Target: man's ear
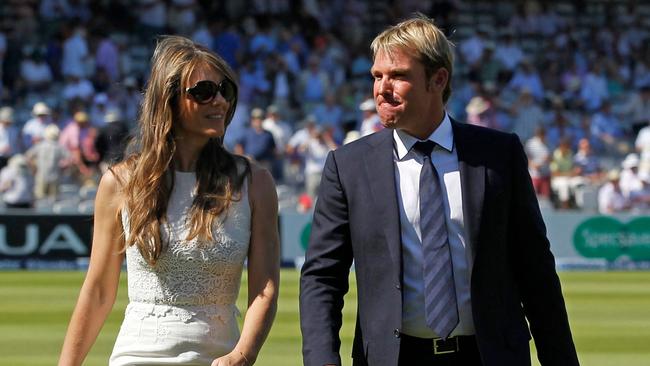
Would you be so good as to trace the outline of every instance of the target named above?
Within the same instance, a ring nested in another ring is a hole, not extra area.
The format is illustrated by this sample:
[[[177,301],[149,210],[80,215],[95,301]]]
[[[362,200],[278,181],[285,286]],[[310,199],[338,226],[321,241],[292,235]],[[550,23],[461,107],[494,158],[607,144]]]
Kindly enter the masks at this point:
[[[433,73],[428,83],[429,87],[438,92],[442,93],[448,83],[449,75],[448,71],[444,67],[440,67],[437,71]]]

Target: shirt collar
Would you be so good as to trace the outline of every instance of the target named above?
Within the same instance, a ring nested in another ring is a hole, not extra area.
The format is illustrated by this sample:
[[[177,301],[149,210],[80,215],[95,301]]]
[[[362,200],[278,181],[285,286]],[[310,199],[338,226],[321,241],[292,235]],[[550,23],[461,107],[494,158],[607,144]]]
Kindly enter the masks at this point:
[[[453,132],[451,122],[447,113],[445,113],[442,121],[440,124],[427,139],[434,142],[448,152],[453,152]],[[393,131],[393,136],[398,159],[401,160],[406,156],[416,142],[421,141],[401,130],[397,129]]]

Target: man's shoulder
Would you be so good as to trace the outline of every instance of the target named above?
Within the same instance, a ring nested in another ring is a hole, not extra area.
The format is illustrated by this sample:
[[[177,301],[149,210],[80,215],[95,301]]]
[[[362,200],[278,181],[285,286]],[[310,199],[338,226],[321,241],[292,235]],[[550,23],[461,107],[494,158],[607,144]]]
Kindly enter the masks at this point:
[[[460,139],[469,140],[473,142],[485,142],[491,144],[499,142],[505,142],[512,139],[516,136],[511,133],[505,132],[490,128],[459,122],[452,119],[452,125],[455,139]]]
[[[392,143],[391,139],[393,130],[388,129],[384,129],[377,132],[360,138],[354,141],[339,147],[335,151],[335,155],[343,157],[355,156],[359,156],[364,153],[385,143]]]

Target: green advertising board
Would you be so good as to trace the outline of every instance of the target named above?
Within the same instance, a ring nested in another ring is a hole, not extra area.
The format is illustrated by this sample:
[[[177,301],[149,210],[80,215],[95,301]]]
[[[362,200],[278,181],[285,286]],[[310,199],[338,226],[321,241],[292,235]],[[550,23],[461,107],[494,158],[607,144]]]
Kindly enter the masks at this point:
[[[624,223],[613,217],[601,216],[587,219],[577,226],[573,236],[574,247],[578,253],[587,258],[600,258],[612,261],[624,258],[634,261],[650,261],[650,217],[637,217],[628,222]]]

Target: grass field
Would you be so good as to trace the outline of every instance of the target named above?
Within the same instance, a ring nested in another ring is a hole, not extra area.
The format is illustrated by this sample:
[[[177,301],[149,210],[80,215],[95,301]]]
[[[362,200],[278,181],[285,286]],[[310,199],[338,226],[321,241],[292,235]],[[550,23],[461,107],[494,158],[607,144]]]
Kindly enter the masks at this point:
[[[619,366],[650,365],[650,272],[572,272],[560,273],[575,340],[582,366]],[[69,317],[75,302],[84,274],[80,272],[22,272],[0,272],[0,365],[21,366],[55,365]],[[269,338],[258,359],[257,365],[301,365],[300,334],[298,320],[298,273],[292,270],[284,270],[282,274],[281,290],[277,317]],[[126,278],[123,274],[117,303],[84,365],[105,365],[120,324],[123,310],[126,305]],[[351,364],[349,358],[356,305],[354,285],[348,295],[344,312],[344,326],[342,332],[342,353],[344,364]],[[244,310],[245,288],[243,284],[239,302],[240,309]]]

